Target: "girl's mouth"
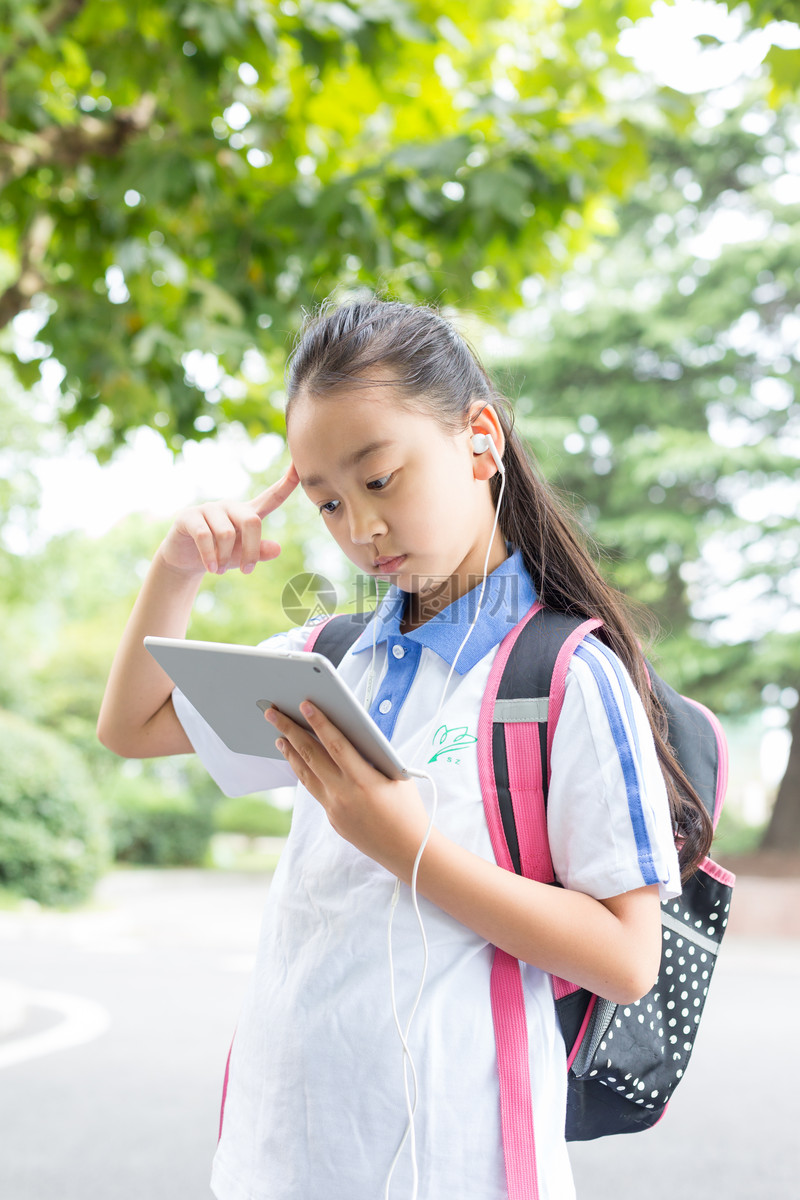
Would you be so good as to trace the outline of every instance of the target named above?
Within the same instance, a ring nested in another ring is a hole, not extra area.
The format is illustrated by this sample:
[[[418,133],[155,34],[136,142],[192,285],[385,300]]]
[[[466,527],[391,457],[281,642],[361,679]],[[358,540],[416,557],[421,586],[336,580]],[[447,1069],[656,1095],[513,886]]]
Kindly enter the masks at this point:
[[[383,557],[379,557],[374,564],[374,569],[381,574],[390,574],[396,572],[407,557],[406,554],[389,558]]]

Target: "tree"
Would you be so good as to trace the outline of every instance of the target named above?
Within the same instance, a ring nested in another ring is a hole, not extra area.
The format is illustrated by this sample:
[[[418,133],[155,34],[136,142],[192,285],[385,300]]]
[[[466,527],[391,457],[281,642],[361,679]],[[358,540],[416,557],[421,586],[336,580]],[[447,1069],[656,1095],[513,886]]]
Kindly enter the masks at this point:
[[[64,745],[65,763],[82,759],[103,802],[90,801],[109,816],[117,851],[124,857],[152,855],[150,861],[180,861],[180,856],[200,855],[211,831],[211,813],[221,794],[193,756],[124,763],[97,742],[95,727],[109,666],[148,562],[166,531],[164,524],[132,516],[98,539],[75,533],[50,539],[44,549],[16,559],[13,575],[0,575],[0,594],[4,618],[0,634],[0,657],[6,666],[0,684],[0,715],[10,730],[36,727],[44,746]],[[287,586],[304,578],[305,562],[321,521],[306,497],[295,494],[270,520],[270,533],[282,543],[282,555],[246,578],[238,572],[207,580],[196,602],[188,635],[209,640],[256,642],[288,626],[293,616],[285,601]],[[13,844],[0,863],[0,877],[20,888],[36,888],[37,856],[50,862],[50,843],[36,828],[26,833],[23,820],[11,832]],[[62,803],[57,774],[50,779],[52,802],[58,815]],[[14,808],[14,775],[6,801]],[[264,479],[253,479],[253,494],[263,487]],[[8,771],[14,758],[9,740]],[[39,744],[30,734],[32,754]],[[69,793],[62,802],[69,807]]]
[[[608,0],[593,4],[477,0],[468,6],[449,0],[352,0],[348,3],[199,0],[5,0],[0,28],[0,328],[29,308],[41,323],[37,352],[22,362],[9,337],[3,345],[24,385],[35,383],[43,357],[62,363],[61,416],[71,430],[91,420],[97,453],[107,454],[133,426],[155,422],[174,447],[237,419],[254,431],[279,427],[280,371],[301,311],[339,285],[386,284],[399,295],[459,302],[476,289],[496,311],[517,306],[525,277],[555,270],[610,225],[609,206],[628,192],[647,166],[645,116],[680,125],[692,104],[668,90],[626,100],[620,81],[634,70],[615,50],[619,29],[650,11],[646,0]]]
[[[710,111],[680,139],[659,136],[651,146],[653,172],[619,214],[620,235],[578,261],[553,290],[545,288],[531,315],[517,320],[528,350],[505,365],[513,388],[519,392],[520,426],[538,450],[546,472],[576,497],[579,512],[608,556],[607,570],[630,595],[653,608],[670,637],[660,649],[670,677],[723,712],[746,715],[767,700],[791,706],[800,691],[800,637],[796,615],[800,594],[800,353],[798,349],[800,298],[800,186],[795,170],[800,142],[800,110],[792,104],[773,112],[761,94],[734,111]],[[800,739],[794,737],[788,769],[765,845],[800,848]]]

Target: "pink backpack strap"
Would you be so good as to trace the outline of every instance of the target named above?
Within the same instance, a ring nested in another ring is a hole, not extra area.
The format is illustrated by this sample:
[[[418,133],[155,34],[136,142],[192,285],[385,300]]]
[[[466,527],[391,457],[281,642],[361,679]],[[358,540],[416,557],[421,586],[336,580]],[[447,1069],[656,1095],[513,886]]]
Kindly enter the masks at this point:
[[[229,1081],[231,1057],[235,1038],[235,1032],[229,1048],[225,1068],[221,1101],[219,1122],[218,1141],[221,1140],[223,1128],[225,1110]]]
[[[519,961],[503,951],[495,949],[491,974],[491,998],[499,1074],[501,1129],[509,1200],[538,1200],[539,1194],[536,1164],[529,1058],[528,1031]],[[492,666],[479,717],[478,750],[479,776],[488,827],[497,862],[508,870],[514,870],[503,829],[493,765],[492,748],[495,702],[504,667],[519,632],[542,606],[537,602],[501,643]]]
[[[552,738],[564,698],[567,672],[573,652],[584,637],[602,622],[588,619],[569,634],[560,650],[554,667],[549,697],[535,697],[530,720],[520,720],[518,714],[503,725],[507,769],[522,875],[543,882],[555,881],[547,831],[544,782],[549,776]],[[491,996],[500,1088],[501,1126],[509,1200],[539,1200],[528,1035],[523,986],[518,960],[496,948],[491,973]],[[512,650],[522,630],[543,606],[537,602],[500,644],[488,680],[479,718],[478,739],[479,777],[488,826],[497,864],[513,872],[514,866],[505,835],[495,775],[493,750],[496,723],[504,719],[497,701],[499,687]],[[536,702],[548,701],[546,759],[544,763],[539,728],[540,715],[533,711]],[[574,990],[576,985],[553,979],[556,996]]]
[[[553,673],[550,694],[550,704],[548,716],[547,755],[547,778],[550,774],[550,763],[553,738],[564,700],[567,674],[572,656],[583,638],[603,624],[600,618],[586,620],[567,637],[558,655]]]
[[[500,1093],[501,1129],[509,1200],[538,1200],[539,1195],[530,1075],[528,1035],[523,988],[519,960],[496,947],[492,967],[490,988],[497,1057]]]

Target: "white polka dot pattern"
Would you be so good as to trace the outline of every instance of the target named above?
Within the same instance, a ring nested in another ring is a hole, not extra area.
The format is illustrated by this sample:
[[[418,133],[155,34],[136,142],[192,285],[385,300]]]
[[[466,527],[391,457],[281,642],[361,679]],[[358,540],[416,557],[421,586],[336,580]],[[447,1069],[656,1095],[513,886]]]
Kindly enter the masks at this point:
[[[599,999],[571,1068],[571,1088],[580,1094],[570,1102],[580,1104],[582,1125],[587,1123],[587,1106],[597,1107],[599,1125],[609,1118],[603,1110],[613,1107],[618,1125],[620,1107],[631,1106],[623,1120],[631,1126],[655,1124],[683,1075],[692,1051],[722,936],[727,925],[732,886],[701,869],[686,885],[680,898],[662,904],[662,957],[658,980],[649,993],[637,1002],[622,1006]],[[588,1136],[601,1136],[603,1129]]]

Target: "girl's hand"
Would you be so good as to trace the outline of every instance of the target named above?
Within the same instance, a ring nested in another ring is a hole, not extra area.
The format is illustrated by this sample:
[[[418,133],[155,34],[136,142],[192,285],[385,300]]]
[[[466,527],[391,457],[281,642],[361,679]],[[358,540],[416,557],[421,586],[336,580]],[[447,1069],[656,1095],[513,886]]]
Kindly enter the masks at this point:
[[[406,882],[410,882],[415,858],[428,826],[428,817],[414,780],[391,780],[369,764],[341,732],[316,707],[305,701],[300,708],[319,740],[274,707],[266,710],[265,717],[282,735],[281,751],[301,783],[322,805],[334,830],[358,849]]]
[[[276,542],[261,539],[263,519],[280,506],[300,482],[292,463],[283,477],[251,501],[234,503],[214,502],[188,508],[179,513],[158,552],[162,563],[182,575],[222,574],[229,569],[240,568],[245,575],[252,572],[256,564],[277,557],[281,548]]]

